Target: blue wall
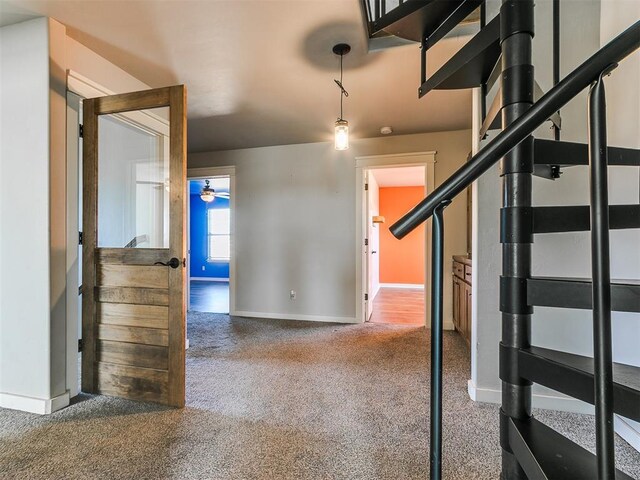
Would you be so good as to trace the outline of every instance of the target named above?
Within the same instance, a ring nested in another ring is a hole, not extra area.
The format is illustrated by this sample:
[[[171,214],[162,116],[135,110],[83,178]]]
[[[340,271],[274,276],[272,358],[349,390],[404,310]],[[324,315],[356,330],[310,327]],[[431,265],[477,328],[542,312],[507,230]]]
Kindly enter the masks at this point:
[[[207,208],[229,208],[229,200],[225,198],[216,197],[214,201],[208,204],[200,199],[198,194],[192,194],[190,197],[190,248],[191,252],[190,261],[190,277],[229,278],[229,262],[207,262]],[[205,268],[204,272],[202,269],[203,265]]]

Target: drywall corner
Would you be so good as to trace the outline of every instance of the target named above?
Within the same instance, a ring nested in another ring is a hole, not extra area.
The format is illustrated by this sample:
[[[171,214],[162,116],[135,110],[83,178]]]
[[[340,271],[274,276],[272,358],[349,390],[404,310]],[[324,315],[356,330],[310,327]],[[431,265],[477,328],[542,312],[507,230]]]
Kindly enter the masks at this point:
[[[49,38],[49,195],[49,279],[50,301],[50,394],[51,399],[57,397],[66,391],[66,142],[67,138],[66,133],[66,27],[53,19],[47,19]]]
[[[0,249],[0,392],[32,398],[50,398],[50,314],[49,211],[50,207],[49,162],[49,23],[47,18],[38,18],[21,23],[0,28],[0,83],[0,115],[2,127],[0,133],[0,201],[4,207],[0,213],[0,229],[3,233]],[[39,194],[37,202],[25,194],[25,180],[34,181]]]

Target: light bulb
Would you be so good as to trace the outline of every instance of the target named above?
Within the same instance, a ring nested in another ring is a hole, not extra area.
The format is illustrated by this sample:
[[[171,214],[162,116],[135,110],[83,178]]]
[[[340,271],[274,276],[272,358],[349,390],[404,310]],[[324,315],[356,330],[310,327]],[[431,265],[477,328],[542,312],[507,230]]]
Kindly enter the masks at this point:
[[[342,119],[338,119],[335,124],[335,140],[334,145],[336,150],[347,150],[349,147],[349,126],[348,121]]]
[[[204,191],[200,194],[200,198],[205,202],[209,203],[213,201],[215,197],[214,192],[210,191]]]

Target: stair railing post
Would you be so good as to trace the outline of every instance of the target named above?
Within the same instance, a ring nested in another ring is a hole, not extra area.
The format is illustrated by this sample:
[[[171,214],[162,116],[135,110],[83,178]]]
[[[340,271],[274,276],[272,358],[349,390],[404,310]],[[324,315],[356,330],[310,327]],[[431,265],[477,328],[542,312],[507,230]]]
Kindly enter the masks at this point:
[[[443,210],[452,202],[446,199],[436,207],[433,214],[432,255],[431,302],[431,355],[430,394],[430,480],[441,480],[442,476],[442,381],[443,333],[443,265],[444,243],[444,231]]]
[[[594,361],[594,374],[596,429],[596,449],[599,480],[615,480],[614,434],[613,419],[613,379],[611,323],[611,289],[610,266],[608,188],[607,181],[607,168],[606,105],[604,84],[602,74],[591,87],[588,98],[589,134],[590,195],[591,203],[591,247]]]
[[[526,290],[527,280],[531,275],[531,247],[533,242],[531,206],[532,199],[533,147],[533,138],[530,134],[500,160],[500,171],[502,182],[502,199],[500,240],[502,245],[502,274],[500,278],[500,309],[502,317],[502,335],[500,345],[499,376],[501,380],[502,400],[500,415],[500,439],[502,450],[502,478],[506,480],[526,480],[526,476],[511,448],[509,438],[509,419],[526,420],[531,417],[531,382],[521,377],[518,368],[519,350],[530,346],[532,307],[528,305]],[[534,0],[503,0],[500,12],[500,37],[502,53],[502,129],[506,128],[521,117],[533,105],[534,91],[534,72],[532,62],[532,38],[534,34]]]

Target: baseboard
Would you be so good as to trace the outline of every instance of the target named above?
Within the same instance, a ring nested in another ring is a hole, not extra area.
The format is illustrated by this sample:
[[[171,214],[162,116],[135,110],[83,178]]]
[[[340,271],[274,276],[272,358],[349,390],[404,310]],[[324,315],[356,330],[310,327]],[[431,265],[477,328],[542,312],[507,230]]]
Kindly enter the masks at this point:
[[[209,277],[190,277],[189,280],[192,281],[199,281],[220,282],[224,282],[228,283],[229,282],[229,278]]]
[[[576,399],[564,396],[560,396],[532,393],[532,404],[533,408],[562,411],[585,414],[594,414],[594,407],[591,405]],[[468,393],[471,399],[476,402],[500,404],[502,400],[501,391],[497,389],[480,388],[475,385],[472,380],[468,380]]]
[[[615,432],[627,442],[631,447],[640,452],[640,424],[614,414],[614,426]]]
[[[341,323],[349,323],[347,324],[359,323],[355,317],[336,317],[317,315],[290,314],[258,312],[240,311],[235,311],[229,315],[234,316],[256,318],[275,319],[290,320],[313,321],[318,322]]]
[[[69,395],[69,391],[64,392],[66,393],[50,399],[44,399],[17,395],[5,393],[0,393],[0,407],[5,408],[39,414],[50,414],[69,405],[70,400]]]
[[[395,288],[416,289],[424,289],[424,284],[416,284],[394,283],[381,283],[379,288]]]

